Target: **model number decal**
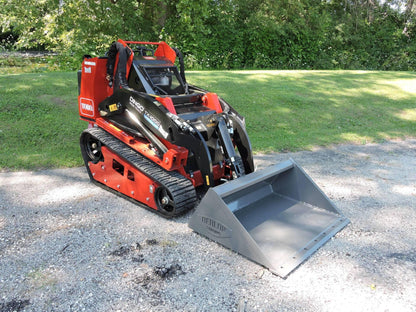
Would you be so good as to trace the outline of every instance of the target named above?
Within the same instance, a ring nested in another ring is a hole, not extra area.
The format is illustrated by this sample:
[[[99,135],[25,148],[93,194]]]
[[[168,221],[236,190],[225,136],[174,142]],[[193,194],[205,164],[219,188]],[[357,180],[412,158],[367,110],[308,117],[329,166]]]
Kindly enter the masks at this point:
[[[159,121],[153,116],[150,113],[146,112],[144,113],[144,117],[151,125],[157,129],[159,129],[160,125],[161,125]]]
[[[133,106],[142,114],[143,114],[143,118],[153,127],[160,132],[163,137],[167,139],[168,134],[163,128],[160,121],[145,109],[144,106],[131,96],[129,98],[129,103]]]

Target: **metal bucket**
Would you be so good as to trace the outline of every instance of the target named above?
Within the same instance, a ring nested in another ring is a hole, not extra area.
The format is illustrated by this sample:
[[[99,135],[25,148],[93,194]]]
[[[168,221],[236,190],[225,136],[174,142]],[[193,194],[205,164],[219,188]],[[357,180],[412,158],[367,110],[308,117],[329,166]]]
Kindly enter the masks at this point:
[[[260,170],[213,188],[210,188],[197,207],[189,222],[189,227],[196,232],[209,238],[268,268],[271,272],[282,277],[286,276],[328,240],[349,223],[348,219],[342,215],[334,205],[305,172],[292,160],[288,160],[279,164]]]

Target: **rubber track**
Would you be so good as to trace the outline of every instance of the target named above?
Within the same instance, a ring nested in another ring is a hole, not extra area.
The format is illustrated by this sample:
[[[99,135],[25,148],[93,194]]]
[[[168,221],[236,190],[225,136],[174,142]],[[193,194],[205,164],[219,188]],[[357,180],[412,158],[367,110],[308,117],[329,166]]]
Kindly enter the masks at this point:
[[[175,171],[166,171],[155,163],[149,160],[107,132],[100,128],[89,128],[84,131],[82,135],[88,132],[91,135],[100,141],[108,148],[121,157],[132,166],[134,167],[159,184],[169,190],[173,198],[176,208],[175,212],[172,217],[178,216],[193,208],[197,201],[196,191],[191,181]],[[157,212],[166,217],[171,217],[162,212],[158,211]],[[152,211],[156,211],[153,208],[149,207]]]

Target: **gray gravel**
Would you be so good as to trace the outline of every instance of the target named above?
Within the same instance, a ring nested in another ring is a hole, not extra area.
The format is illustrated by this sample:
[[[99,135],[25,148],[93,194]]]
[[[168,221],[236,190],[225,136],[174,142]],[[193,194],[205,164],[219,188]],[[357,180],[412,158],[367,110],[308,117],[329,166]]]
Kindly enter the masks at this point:
[[[83,168],[25,172],[0,173],[0,311],[270,311],[416,311],[416,139],[367,145],[344,145],[295,153],[256,155],[256,163],[259,168],[293,157],[352,222],[285,279],[281,279],[258,265],[192,232],[186,225],[192,212],[178,219],[167,220],[91,184]]]

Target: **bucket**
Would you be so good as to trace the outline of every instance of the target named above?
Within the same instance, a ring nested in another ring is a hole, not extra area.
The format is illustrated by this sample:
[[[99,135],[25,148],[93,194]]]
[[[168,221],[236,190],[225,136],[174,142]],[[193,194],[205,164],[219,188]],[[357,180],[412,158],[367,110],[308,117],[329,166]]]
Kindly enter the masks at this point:
[[[201,200],[190,220],[189,225],[194,231],[235,251],[251,260],[268,268],[272,273],[285,277],[328,240],[349,223],[349,222],[312,180],[292,159],[291,159],[278,164],[252,173],[210,189]]]

